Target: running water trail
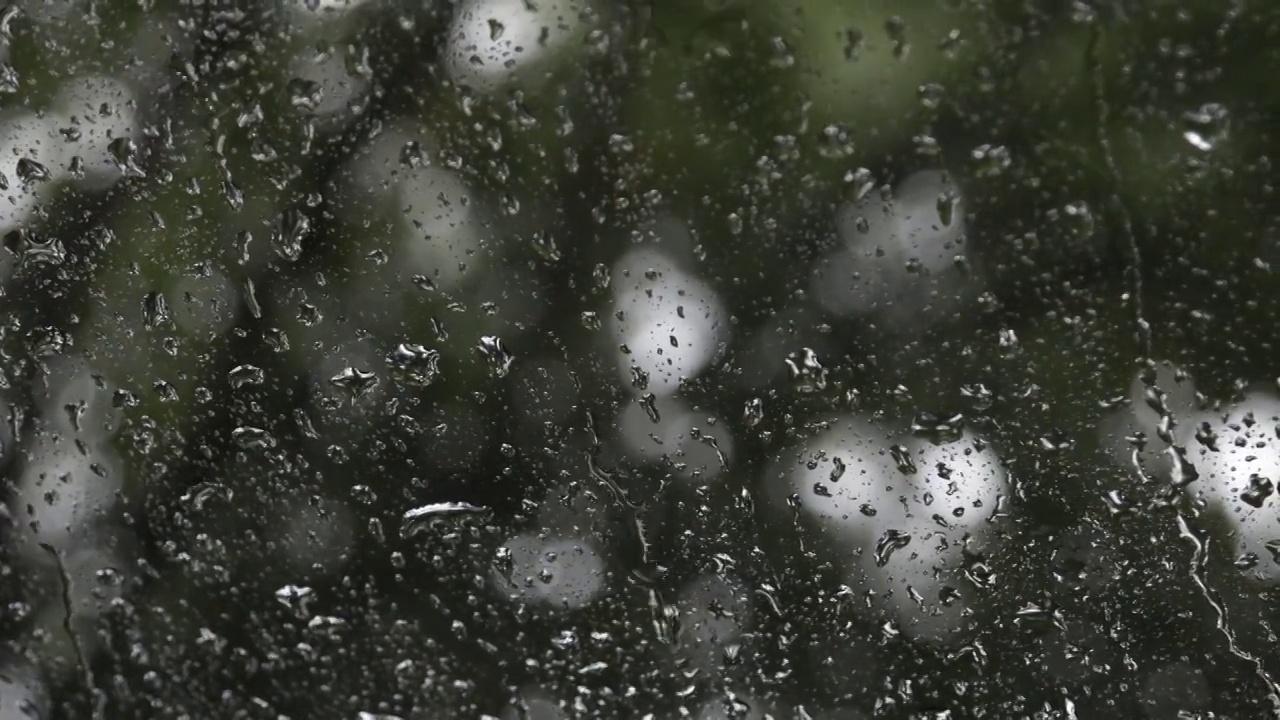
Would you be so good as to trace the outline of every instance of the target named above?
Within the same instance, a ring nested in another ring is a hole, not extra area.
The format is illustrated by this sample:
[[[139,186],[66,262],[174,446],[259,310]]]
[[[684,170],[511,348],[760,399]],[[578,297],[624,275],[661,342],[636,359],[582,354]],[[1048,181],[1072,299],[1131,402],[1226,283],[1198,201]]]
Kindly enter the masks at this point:
[[[1090,20],[1090,33],[1085,55],[1095,113],[1096,142],[1111,184],[1108,203],[1121,227],[1127,258],[1126,276],[1129,299],[1133,309],[1135,327],[1143,363],[1152,361],[1152,336],[1150,324],[1146,319],[1143,299],[1142,256],[1131,215],[1120,195],[1124,182],[1108,132],[1111,110],[1107,101],[1099,47],[1102,37],[1099,20],[1095,17]],[[1255,673],[1265,686],[1274,717],[1280,718],[1280,687],[1267,671],[1262,659],[1239,647],[1226,609],[1208,583],[1206,572],[1207,542],[1201,539],[1205,534],[1193,524],[1193,517],[1184,511],[1186,494],[1183,502],[1177,505],[1175,517],[1180,536],[1192,544],[1192,553],[1189,565],[1190,576],[1199,593],[1216,614],[1216,627],[1225,639],[1230,653],[1253,667]],[[1162,424],[1174,425],[1172,413],[1166,406],[1162,413]],[[1140,478],[1146,479],[1135,452],[1134,464]],[[1173,447],[1172,435],[1161,438]]]
[[[50,544],[41,542],[39,547],[52,556],[59,574],[63,615],[63,628],[71,643],[82,675],[82,680],[93,699],[93,720],[105,720],[106,694],[97,687],[89,658],[73,626],[74,605],[72,597],[72,579],[63,561],[62,554]]]

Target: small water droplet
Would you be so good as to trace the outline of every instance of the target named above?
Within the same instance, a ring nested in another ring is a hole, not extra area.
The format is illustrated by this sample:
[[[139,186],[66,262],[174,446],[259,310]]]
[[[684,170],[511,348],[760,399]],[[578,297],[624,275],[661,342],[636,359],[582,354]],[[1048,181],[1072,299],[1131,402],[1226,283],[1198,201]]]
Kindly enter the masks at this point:
[[[291,105],[310,111],[315,111],[320,105],[323,100],[324,95],[322,86],[317,82],[295,77],[288,81],[286,88],[290,98]]]
[[[239,426],[232,431],[232,438],[238,447],[245,449],[265,449],[274,447],[276,441],[265,429],[249,426]]]
[[[44,165],[36,161],[29,158],[23,157],[18,160],[16,166],[16,174],[20,181],[25,184],[31,184],[37,182],[44,182],[50,180],[52,176],[48,168]]]
[[[877,567],[884,567],[889,561],[896,550],[906,547],[910,542],[912,536],[899,530],[889,529],[877,540],[874,550],[874,560]]]
[[[158,291],[151,291],[145,296],[143,302],[144,327],[149,330],[166,323],[170,318],[170,311],[164,296]]]
[[[429,164],[429,158],[418,142],[410,140],[406,142],[401,149],[399,159],[401,165],[411,168],[417,168]]]
[[[289,584],[282,587],[275,592],[275,596],[278,602],[291,610],[298,618],[305,619],[310,615],[309,606],[314,598],[314,591],[309,587]]]
[[[919,86],[917,90],[917,95],[923,107],[930,110],[937,109],[940,105],[945,93],[944,87],[936,83],[930,83]]]
[[[190,511],[201,512],[208,503],[214,501],[225,503],[230,503],[233,498],[233,492],[229,487],[215,482],[200,482],[190,488],[180,499],[181,503]]]
[[[1247,504],[1255,508],[1261,508],[1267,500],[1275,491],[1273,482],[1268,478],[1255,474],[1250,475],[1247,488],[1240,494],[1240,499]]]
[[[409,344],[401,343],[389,354],[388,363],[398,375],[410,383],[422,387],[432,384],[438,375],[440,355],[438,351],[431,349],[419,344]]]
[[[496,19],[491,18],[488,20],[489,34],[489,38],[491,42],[497,42],[502,38],[505,32],[505,25]]]
[[[291,262],[295,262],[300,258],[303,251],[303,240],[311,228],[311,223],[309,218],[299,210],[291,209],[281,214],[276,220],[271,230],[270,241],[276,253],[282,258]]]
[[[799,392],[806,393],[812,393],[825,389],[827,385],[827,371],[821,363],[817,355],[812,349],[806,347],[797,353],[793,353],[785,360],[792,383]]]
[[[1223,106],[1216,103],[1206,103],[1196,110],[1184,114],[1183,119],[1185,128],[1183,136],[1192,146],[1203,152],[1209,152],[1217,147],[1229,137],[1229,111]]]
[[[238,389],[248,385],[261,385],[264,381],[264,371],[259,367],[249,364],[242,364],[232,369],[228,374],[228,381],[233,389]]]
[[[127,177],[145,177],[146,174],[138,162],[139,148],[130,136],[121,136],[111,141],[108,145],[108,152],[111,156],[117,168]]]
[[[509,372],[514,356],[506,347],[501,339],[496,336],[482,336],[476,348],[488,362],[493,373],[498,377],[505,377]]]

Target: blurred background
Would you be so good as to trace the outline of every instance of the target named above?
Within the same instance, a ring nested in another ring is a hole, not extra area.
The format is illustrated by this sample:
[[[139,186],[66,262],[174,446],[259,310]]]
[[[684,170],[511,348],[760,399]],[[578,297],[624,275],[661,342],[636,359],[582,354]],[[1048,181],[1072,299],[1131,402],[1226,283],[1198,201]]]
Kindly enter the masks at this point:
[[[16,0],[0,10],[0,457],[0,720],[31,718],[703,718],[1254,718],[1280,715],[1280,362],[1280,214],[1275,192],[1280,62],[1280,4],[1234,0],[627,0]]]

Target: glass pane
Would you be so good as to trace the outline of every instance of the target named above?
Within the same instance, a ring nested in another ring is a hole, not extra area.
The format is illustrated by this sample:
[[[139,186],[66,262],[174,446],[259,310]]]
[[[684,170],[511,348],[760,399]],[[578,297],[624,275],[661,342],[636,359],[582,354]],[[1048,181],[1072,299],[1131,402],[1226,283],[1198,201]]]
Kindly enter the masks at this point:
[[[533,718],[1254,718],[1280,715],[1280,499],[1280,373],[1276,361],[1280,249],[1275,193],[1279,4],[1225,0],[1095,2],[975,0],[17,0],[0,11],[0,409],[0,718]]]

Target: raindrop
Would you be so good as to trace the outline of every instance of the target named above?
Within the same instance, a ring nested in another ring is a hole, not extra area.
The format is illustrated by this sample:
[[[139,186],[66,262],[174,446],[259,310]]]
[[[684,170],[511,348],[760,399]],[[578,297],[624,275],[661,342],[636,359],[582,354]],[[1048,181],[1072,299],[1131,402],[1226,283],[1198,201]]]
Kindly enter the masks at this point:
[[[311,226],[310,219],[299,210],[294,209],[285,212],[279,216],[273,225],[270,237],[271,243],[276,253],[282,258],[291,262],[297,261],[301,256],[303,249],[303,240],[310,230]]]
[[[827,385],[827,372],[821,363],[816,353],[811,349],[806,347],[797,353],[793,353],[785,360],[793,385],[801,393],[813,393],[825,389]]]
[[[407,141],[403,146],[400,152],[399,159],[400,164],[406,167],[413,168],[417,168],[429,164],[429,158],[425,152],[417,141]]]
[[[275,592],[275,596],[278,602],[295,613],[300,618],[307,618],[310,614],[308,606],[314,598],[314,591],[309,587],[289,584],[282,587]]]
[[[412,537],[437,522],[448,518],[485,515],[491,512],[489,508],[465,502],[442,502],[424,505],[405,512],[402,518],[401,531],[401,538]]]
[[[167,322],[171,319],[170,311],[164,296],[159,291],[151,291],[145,296],[143,302],[144,327],[149,330]]]
[[[920,412],[914,418],[910,427],[914,435],[928,439],[940,444],[956,441],[961,437],[964,424],[964,415],[956,414],[948,417],[938,416],[928,412]]]
[[[259,367],[249,364],[242,364],[232,369],[228,374],[228,380],[233,389],[238,389],[248,385],[261,385],[264,381],[264,371]]]
[[[1261,508],[1269,497],[1274,493],[1274,485],[1270,479],[1254,473],[1250,475],[1247,488],[1240,494],[1240,499],[1247,504],[1255,508]]]
[[[401,343],[389,354],[388,363],[398,375],[410,383],[422,387],[432,384],[438,375],[440,355],[438,351],[427,348],[419,344],[409,344]]]
[[[899,530],[889,529],[877,540],[874,550],[874,560],[877,567],[884,567],[889,561],[896,550],[906,547],[910,542],[912,536]]]
[[[1182,136],[1195,148],[1204,152],[1211,151],[1227,139],[1229,130],[1229,113],[1225,107],[1216,103],[1208,103],[1195,110],[1184,114],[1183,121],[1186,128]]]
[[[934,83],[918,86],[917,95],[923,107],[930,110],[937,109],[940,105],[945,92],[942,85]]]
[[[265,429],[249,426],[239,426],[232,431],[232,437],[237,446],[243,449],[263,449],[274,447],[276,441]]]
[[[208,503],[215,500],[224,503],[230,503],[233,498],[233,491],[224,485],[214,482],[201,482],[191,487],[180,499],[183,506],[194,512],[201,512]]]
[[[748,427],[754,427],[764,420],[764,408],[762,399],[757,397],[749,400],[744,404],[743,415],[744,421]]]
[[[324,96],[323,88],[320,83],[296,77],[289,80],[287,84],[287,91],[290,97],[291,105],[310,111],[314,111],[320,106]]]
[[[131,137],[121,136],[111,141],[107,149],[118,169],[126,176],[145,177],[145,173],[138,162],[138,147]]]
[[[487,360],[493,373],[498,377],[505,377],[509,372],[514,356],[505,346],[502,340],[496,336],[482,336],[476,348]]]
[[[349,401],[353,404],[370,390],[377,385],[378,379],[375,373],[358,369],[348,366],[329,379],[330,383],[344,391],[348,396]]]
[[[16,166],[16,174],[20,181],[25,184],[31,184],[37,182],[44,182],[50,180],[52,176],[48,168],[44,165],[34,160],[23,157],[18,160]]]

